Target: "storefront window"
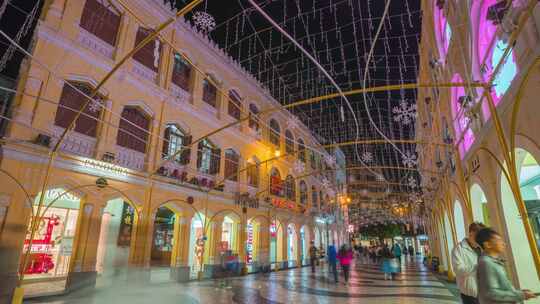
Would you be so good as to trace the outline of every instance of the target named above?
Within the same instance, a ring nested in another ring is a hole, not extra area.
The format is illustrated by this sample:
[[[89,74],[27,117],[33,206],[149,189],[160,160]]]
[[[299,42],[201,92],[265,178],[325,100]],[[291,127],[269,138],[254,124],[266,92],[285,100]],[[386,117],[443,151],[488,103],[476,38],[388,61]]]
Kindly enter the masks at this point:
[[[174,244],[174,234],[175,214],[168,207],[160,207],[157,211],[154,222],[154,230],[152,243],[151,262],[154,265],[165,266],[169,266],[171,262],[171,256]]]
[[[28,232],[24,243],[23,254],[30,248],[28,261],[26,265],[21,265],[24,269],[25,281],[29,281],[27,289],[29,294],[39,294],[45,288],[64,290],[66,282],[61,280],[66,278],[69,271],[70,260],[73,250],[73,241],[75,237],[79,212],[80,202],[79,198],[69,193],[61,196],[65,190],[61,188],[46,191],[43,206],[49,206],[52,202],[52,206],[47,209],[41,207],[39,225],[31,243],[30,238],[31,225],[36,218],[32,218],[28,225]],[[37,213],[40,196],[38,195],[35,200],[34,205],[34,214]],[[58,284],[59,278],[62,283]],[[57,282],[52,285],[53,281]],[[21,262],[25,259],[21,258]]]

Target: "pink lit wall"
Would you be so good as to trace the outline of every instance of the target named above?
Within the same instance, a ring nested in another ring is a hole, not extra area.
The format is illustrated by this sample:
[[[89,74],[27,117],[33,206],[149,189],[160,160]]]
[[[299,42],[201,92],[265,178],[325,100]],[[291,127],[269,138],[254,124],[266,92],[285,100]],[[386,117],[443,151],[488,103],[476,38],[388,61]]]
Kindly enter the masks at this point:
[[[466,116],[461,106],[458,101],[459,97],[465,95],[465,91],[464,87],[453,87],[451,93],[452,111],[455,134],[459,149],[460,156],[463,157],[472,145],[475,139],[474,134],[469,125],[469,120]],[[463,81],[459,74],[455,74],[452,79],[452,83],[459,83]]]

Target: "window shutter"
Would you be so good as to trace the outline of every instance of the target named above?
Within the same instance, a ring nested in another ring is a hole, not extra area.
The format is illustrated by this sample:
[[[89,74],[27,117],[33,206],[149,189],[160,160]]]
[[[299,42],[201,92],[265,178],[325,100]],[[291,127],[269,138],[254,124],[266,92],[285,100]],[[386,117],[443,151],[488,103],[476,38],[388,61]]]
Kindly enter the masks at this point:
[[[170,133],[170,127],[167,127],[165,130],[164,134],[163,147],[162,152],[163,158],[167,157],[169,153],[169,149]]]
[[[197,156],[197,168],[200,169],[202,164],[202,157],[203,141],[201,141],[198,143]]]
[[[115,46],[118,32],[121,21],[121,16],[115,13],[108,8],[96,0],[87,0],[84,7],[80,22],[81,29],[82,28],[99,38],[111,46]]]
[[[192,136],[188,135],[184,137],[184,146],[182,151],[181,154],[180,160],[181,164],[185,165],[189,164],[190,160],[191,150],[190,146],[192,142]],[[197,162],[197,166],[200,167],[199,162],[199,157]]]
[[[215,148],[217,149],[212,149],[212,155],[211,160],[212,158],[210,169],[210,174],[218,174],[220,170],[220,169],[221,149]]]
[[[154,65],[155,55],[154,57],[155,45],[156,41],[160,41],[155,39],[148,43],[143,47],[136,52],[133,56],[134,59],[148,68],[157,73],[159,64],[156,66]],[[141,43],[144,39],[150,35],[151,30],[146,29],[139,27],[138,31],[136,35],[136,39],[135,46]],[[160,56],[162,46],[160,42],[158,48],[157,56]]]

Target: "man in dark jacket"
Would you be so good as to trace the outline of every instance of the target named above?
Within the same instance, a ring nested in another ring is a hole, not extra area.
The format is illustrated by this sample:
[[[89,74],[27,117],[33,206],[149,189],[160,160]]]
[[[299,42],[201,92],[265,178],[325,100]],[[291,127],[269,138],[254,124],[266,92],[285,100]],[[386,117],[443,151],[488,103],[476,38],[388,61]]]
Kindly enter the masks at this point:
[[[334,244],[332,244],[328,246],[327,252],[329,267],[329,271],[333,274],[335,282],[338,283],[337,264],[337,255],[336,250]]]

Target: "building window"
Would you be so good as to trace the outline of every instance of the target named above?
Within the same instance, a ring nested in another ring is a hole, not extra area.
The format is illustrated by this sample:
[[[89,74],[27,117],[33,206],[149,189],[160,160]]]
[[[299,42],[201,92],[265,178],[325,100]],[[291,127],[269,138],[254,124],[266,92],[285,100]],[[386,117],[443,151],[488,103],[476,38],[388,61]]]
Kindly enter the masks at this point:
[[[320,199],[319,208],[320,210],[324,209],[325,205],[324,199],[323,196],[322,191],[319,191],[319,201]]]
[[[58,108],[55,117],[55,125],[67,129],[77,114],[88,100],[88,98],[74,88],[76,88],[88,96],[91,94],[92,90],[89,86],[78,83],[71,83],[71,85],[66,83],[63,88],[59,102]],[[96,137],[98,122],[103,108],[95,106],[103,103],[100,97],[96,97],[96,101],[90,101],[77,119],[75,124],[74,131],[92,137]]]
[[[215,85],[211,83],[208,79],[204,79],[206,80],[203,80],[203,101],[215,108],[217,105],[217,89]]]
[[[218,174],[220,169],[221,150],[215,146],[207,139],[204,139],[199,142],[198,146],[198,150],[197,167],[199,172],[212,175]]]
[[[305,163],[306,161],[306,155],[305,144],[303,140],[302,139],[298,139],[298,159],[303,162]]]
[[[228,110],[228,114],[232,117],[238,120],[240,119],[242,106],[241,99],[239,95],[236,91],[232,90],[229,93]]]
[[[299,184],[299,188],[300,204],[305,206],[307,203],[308,197],[307,186],[305,182],[305,181],[301,180]]]
[[[500,100],[509,88],[513,80],[517,74],[517,67],[514,55],[513,50],[511,50],[509,55],[496,76],[494,80],[494,86],[495,100]],[[492,68],[502,60],[504,52],[508,47],[507,43],[502,40],[498,40],[493,50],[491,58],[491,62]]]
[[[237,152],[232,149],[226,149],[225,152],[225,177],[227,180],[234,181],[238,181],[238,176],[239,166],[240,156]]]
[[[311,190],[312,194],[312,207],[314,208],[318,208],[318,193],[315,187],[316,186],[312,186]]]
[[[248,185],[255,187],[258,187],[259,183],[259,164],[258,160],[254,157],[252,159],[248,160],[247,169],[247,179]]]
[[[249,107],[250,114],[249,121],[249,127],[254,130],[258,131],[259,129],[258,115],[259,111],[256,105],[254,104],[250,104]]]
[[[135,107],[125,107],[122,112],[117,135],[117,145],[143,153],[145,153],[149,131],[150,120],[142,111]]]
[[[468,116],[467,118],[465,106],[461,104],[465,101],[467,95],[465,91],[464,87],[453,87],[451,91],[452,95],[452,107],[453,119],[455,131],[456,141],[458,145],[460,154],[462,158],[472,145],[474,143],[475,137],[473,132],[471,128],[471,121]],[[462,83],[463,81],[459,74],[455,74],[451,81],[454,83]]]
[[[269,136],[269,140],[271,143],[279,148],[280,144],[280,127],[277,121],[273,119],[271,119],[269,124],[270,128]]]
[[[286,130],[285,135],[285,147],[286,153],[291,154],[295,153],[294,152],[294,137],[292,133],[288,130]]]
[[[315,151],[311,151],[310,156],[310,165],[312,170],[316,170],[317,168],[317,161]]]
[[[294,178],[290,175],[288,175],[285,180],[284,190],[285,192],[285,197],[290,200],[293,201],[297,200],[296,199],[296,195],[295,182]]]
[[[174,56],[174,63],[172,77],[172,82],[184,90],[189,91],[190,82],[192,67],[184,58],[181,54],[175,53]]]
[[[97,0],[87,0],[84,6],[80,22],[80,27],[112,46],[115,46],[121,21],[121,14],[115,7],[110,4],[104,5]]]
[[[169,156],[176,155],[174,160],[184,165],[188,164],[190,159],[190,150],[189,146],[192,140],[192,137],[188,135],[179,128],[174,124],[170,124],[166,127],[164,135],[163,152],[162,154],[164,158]]]
[[[505,42],[501,40],[497,34],[498,26],[501,22],[507,8],[506,1],[490,0],[473,1],[471,8],[471,17],[473,32],[475,35],[475,45],[474,62],[476,62],[475,69],[475,76],[486,81],[492,77],[495,67],[500,61],[505,50],[508,46]],[[511,50],[509,55],[499,70],[493,81],[494,86],[491,92],[495,105],[497,105],[510,86],[518,71],[514,52]],[[488,107],[483,107],[483,112],[486,119],[490,117],[490,113]]]
[[[154,39],[153,41],[148,43],[134,54],[133,57],[135,60],[151,70],[157,73],[159,67],[161,48],[162,47],[159,39]],[[152,32],[151,30],[139,27],[136,35],[136,39],[135,46],[139,45],[142,41],[148,37]]]
[[[452,30],[450,25],[447,19],[447,13],[445,10],[444,6],[440,6],[434,5],[434,16],[435,34],[437,41],[439,51],[440,59],[445,61],[448,51],[449,45],[452,35]]]
[[[276,168],[272,168],[270,176],[270,192],[272,195],[281,196],[283,195],[282,188],[283,190],[283,183],[279,172]]]

